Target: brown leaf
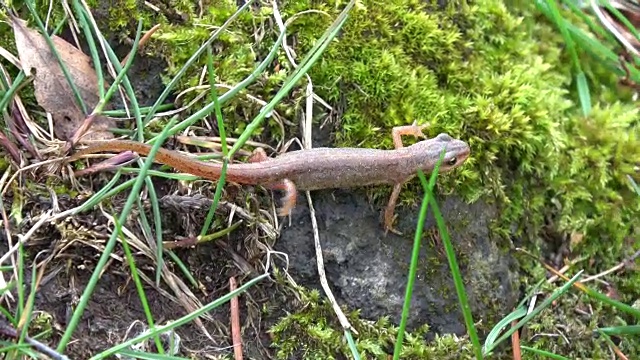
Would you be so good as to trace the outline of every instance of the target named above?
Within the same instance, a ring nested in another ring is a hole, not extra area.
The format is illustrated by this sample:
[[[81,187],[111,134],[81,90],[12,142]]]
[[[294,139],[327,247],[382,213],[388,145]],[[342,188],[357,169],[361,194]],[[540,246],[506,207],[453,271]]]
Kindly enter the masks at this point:
[[[12,18],[11,22],[13,27],[17,50],[23,71],[28,74],[35,68],[35,93],[38,104],[53,116],[55,133],[58,138],[64,140],[70,140],[87,116],[76,103],[72,90],[55,56],[51,51],[45,39],[38,31],[27,28],[24,20]],[[98,81],[90,57],[58,36],[51,36],[54,45],[87,107],[87,111],[91,112],[99,102]],[[95,116],[91,131],[86,134],[83,140],[96,140],[113,139],[113,134],[108,131],[108,127],[115,127],[115,120],[102,116]]]
[[[133,162],[138,159],[137,154],[131,151],[125,151],[109,158],[103,161],[84,169],[75,171],[74,175],[77,177],[83,176],[103,171],[109,171],[118,169],[120,167],[125,166]]]

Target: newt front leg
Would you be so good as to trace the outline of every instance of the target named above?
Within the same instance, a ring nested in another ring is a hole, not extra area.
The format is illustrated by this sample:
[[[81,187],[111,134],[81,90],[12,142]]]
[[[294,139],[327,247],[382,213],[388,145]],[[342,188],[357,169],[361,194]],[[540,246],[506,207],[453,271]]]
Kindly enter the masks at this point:
[[[402,235],[402,233],[392,227],[395,219],[395,207],[405,179],[400,179],[394,186],[387,205],[384,212],[384,220],[385,236],[390,231],[398,235]],[[405,135],[412,135],[419,138],[426,138],[422,130],[427,127],[429,124],[419,125],[414,121],[413,125],[393,127],[392,132],[392,137],[396,150],[404,147],[401,136]]]

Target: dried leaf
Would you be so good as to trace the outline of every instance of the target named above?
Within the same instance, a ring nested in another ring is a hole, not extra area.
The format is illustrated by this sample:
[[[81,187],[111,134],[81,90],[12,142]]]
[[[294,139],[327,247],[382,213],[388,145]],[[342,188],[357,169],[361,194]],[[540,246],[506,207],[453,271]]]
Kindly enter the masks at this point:
[[[103,171],[111,171],[130,164],[138,159],[138,155],[131,151],[125,151],[121,153],[113,156],[103,161],[84,169],[75,171],[74,176],[79,177]]]
[[[24,20],[13,18],[11,20],[21,65],[24,72],[30,74],[35,68],[35,93],[38,104],[53,116],[55,133],[58,138],[64,140],[70,140],[87,116],[76,103],[72,90],[55,56],[51,51],[44,37],[37,31],[28,28]],[[68,70],[87,108],[90,112],[99,102],[98,81],[90,57],[58,36],[53,36],[52,40],[57,51]],[[96,140],[113,139],[113,134],[108,131],[108,127],[115,127],[115,120],[102,116],[97,116],[94,120],[91,130],[84,136],[83,140]]]

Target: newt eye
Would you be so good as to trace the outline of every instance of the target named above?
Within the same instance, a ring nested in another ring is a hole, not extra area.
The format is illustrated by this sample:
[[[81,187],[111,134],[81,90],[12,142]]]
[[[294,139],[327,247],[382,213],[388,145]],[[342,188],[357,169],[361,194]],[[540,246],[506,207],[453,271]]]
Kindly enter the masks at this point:
[[[456,165],[457,161],[457,158],[455,157],[453,157],[447,161],[447,163],[449,166],[453,166]]]

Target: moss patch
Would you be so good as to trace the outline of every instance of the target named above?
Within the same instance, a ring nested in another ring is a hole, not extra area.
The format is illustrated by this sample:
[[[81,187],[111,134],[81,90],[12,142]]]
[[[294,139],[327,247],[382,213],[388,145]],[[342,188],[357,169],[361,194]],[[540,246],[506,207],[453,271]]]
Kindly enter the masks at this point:
[[[470,201],[487,194],[503,207],[499,230],[504,235],[511,235],[512,224],[516,223],[519,235],[530,234],[532,240],[550,215],[559,231],[566,233],[580,232],[589,253],[600,253],[599,240],[603,235],[618,247],[631,230],[632,218],[637,215],[638,203],[625,177],[634,173],[640,151],[635,144],[637,112],[633,104],[598,102],[591,117],[586,120],[581,116],[569,63],[561,51],[563,43],[557,32],[527,6],[509,10],[502,1],[484,0],[472,6],[452,5],[443,8],[415,2],[367,2],[366,9],[353,12],[339,41],[335,41],[311,72],[317,92],[332,103],[344,102],[344,112],[335,127],[337,146],[392,147],[388,129],[414,120],[431,123],[430,136],[445,132],[468,142],[472,148],[472,156],[463,168],[443,177],[441,183],[443,192],[454,190]],[[302,50],[310,48],[329,18],[314,14],[301,17],[291,25]],[[611,76],[591,78],[594,100],[609,100],[617,92]],[[288,16],[313,6],[335,15],[332,6],[300,1],[284,9]],[[598,71],[601,67],[585,58],[586,67]],[[416,196],[405,192],[405,202]]]
[[[330,305],[316,290],[310,291],[300,289],[299,293],[302,303],[300,311],[287,315],[277,324],[270,329],[274,340],[275,356],[279,359],[287,359],[301,357],[307,359],[335,359],[351,353],[338,324],[329,322],[336,317]],[[406,345],[401,354],[401,359],[473,359],[470,342],[461,340],[452,335],[436,336],[433,342],[425,342],[430,327],[426,325],[405,336]],[[347,315],[351,324],[357,329],[359,335],[353,337],[360,356],[364,359],[386,359],[393,349],[398,329],[386,318],[382,318],[374,322],[367,321],[360,318],[358,312],[353,312]]]
[[[514,220],[523,214],[525,193],[514,198],[513,192],[505,188],[514,177],[520,180],[556,171],[559,148],[567,141],[558,121],[572,105],[563,89],[569,80],[567,76],[552,69],[551,62],[558,59],[548,55],[546,59],[537,54],[537,44],[529,39],[520,19],[515,17],[498,1],[485,1],[475,6],[438,8],[398,1],[368,5],[366,11],[354,12],[339,42],[334,43],[319,65],[312,69],[312,76],[322,97],[334,102],[343,99],[345,105],[336,136],[338,144],[391,148],[389,128],[416,120],[433,124],[429,131],[431,137],[443,131],[469,142],[473,153],[465,167],[443,179],[444,191],[455,190],[470,200],[491,192],[502,202],[508,204],[509,220]],[[294,22],[293,29],[303,48],[310,46],[317,35],[317,16]],[[310,4],[299,4],[302,9]]]
[[[508,10],[501,1],[485,0],[470,6],[450,6],[443,8],[415,2],[367,2],[366,9],[353,12],[339,40],[332,45],[311,72],[316,92],[332,103],[341,103],[344,111],[335,126],[337,146],[391,147],[389,128],[415,120],[432,122],[431,137],[443,131],[468,141],[472,148],[472,156],[464,167],[441,179],[443,192],[454,190],[470,201],[485,195],[503,209],[494,230],[505,239],[515,235],[536,243],[550,228],[568,242],[574,252],[589,259],[588,269],[591,274],[606,269],[627,256],[637,236],[633,221],[639,214],[637,195],[630,188],[627,176],[635,176],[640,153],[636,137],[638,133],[636,105],[630,102],[627,91],[616,86],[614,77],[604,72],[602,66],[584,57],[584,67],[589,70],[594,108],[588,119],[581,115],[569,62],[561,51],[564,45],[556,30],[535,13],[531,4]],[[312,14],[300,18],[291,25],[301,49],[309,49],[330,21],[322,15]],[[283,10],[290,16],[311,6],[335,15],[332,6],[300,1]],[[629,301],[640,293],[638,287],[631,285],[631,276],[615,280],[628,292],[623,296]],[[539,330],[562,320],[554,314],[542,318]],[[528,271],[544,276],[535,263]],[[403,200],[410,203],[415,195],[405,192]],[[610,318],[610,310],[601,309],[603,319]],[[575,300],[567,298],[567,315]],[[578,319],[571,331],[581,329]],[[571,353],[571,349],[563,348],[561,354]]]

